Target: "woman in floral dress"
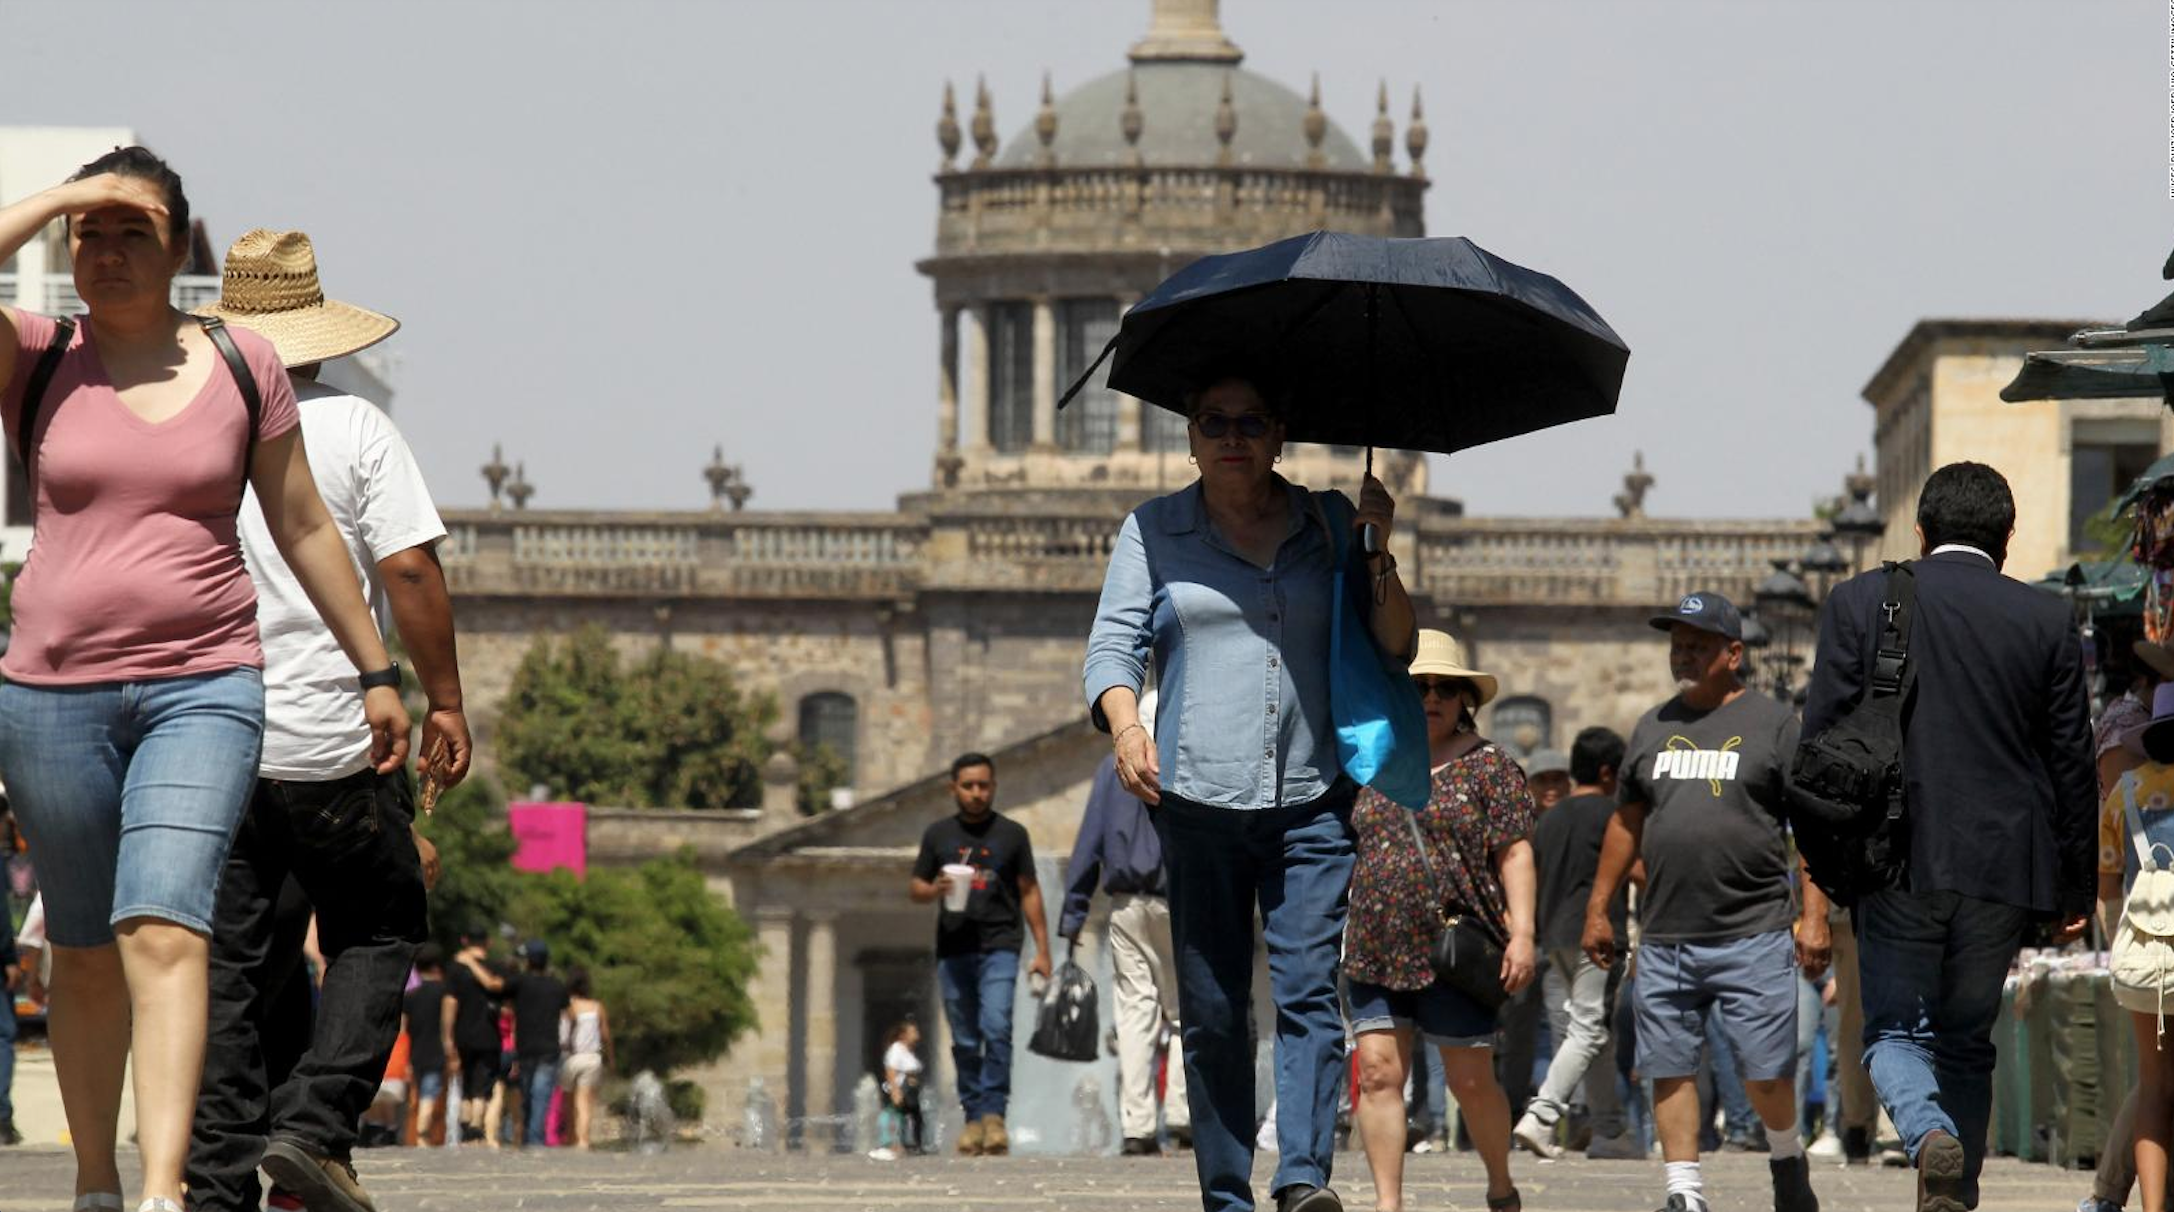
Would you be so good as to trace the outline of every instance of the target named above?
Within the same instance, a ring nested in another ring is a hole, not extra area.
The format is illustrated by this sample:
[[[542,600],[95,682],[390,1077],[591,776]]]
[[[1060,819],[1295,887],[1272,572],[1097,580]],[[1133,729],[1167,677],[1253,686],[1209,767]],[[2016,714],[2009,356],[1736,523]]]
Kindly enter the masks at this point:
[[[1404,1092],[1416,1038],[1440,1048],[1447,1080],[1488,1174],[1487,1203],[1492,1212],[1522,1212],[1509,1169],[1511,1123],[1508,1104],[1493,1071],[1494,1009],[1436,980],[1429,958],[1444,909],[1478,916],[1506,946],[1500,977],[1506,992],[1516,993],[1534,979],[1535,868],[1529,839],[1537,813],[1522,771],[1506,752],[1477,733],[1474,713],[1498,693],[1497,679],[1467,666],[1460,643],[1442,631],[1422,630],[1410,674],[1425,704],[1433,769],[1431,801],[1415,816],[1427,850],[1423,857],[1412,827],[1413,813],[1366,788],[1352,813],[1358,853],[1350,891],[1344,969],[1348,984],[1348,1016],[1357,1041],[1360,1093],[1357,1117],[1381,1212],[1400,1210],[1406,1119]]]

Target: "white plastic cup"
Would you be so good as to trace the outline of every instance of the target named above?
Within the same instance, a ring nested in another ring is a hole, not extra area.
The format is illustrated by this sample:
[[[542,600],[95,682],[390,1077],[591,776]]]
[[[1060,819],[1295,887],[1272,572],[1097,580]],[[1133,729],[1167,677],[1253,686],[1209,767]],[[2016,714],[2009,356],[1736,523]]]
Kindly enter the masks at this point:
[[[945,864],[941,872],[950,879],[951,883],[945,895],[945,908],[952,912],[962,912],[966,909],[976,871],[973,866],[962,864]]]

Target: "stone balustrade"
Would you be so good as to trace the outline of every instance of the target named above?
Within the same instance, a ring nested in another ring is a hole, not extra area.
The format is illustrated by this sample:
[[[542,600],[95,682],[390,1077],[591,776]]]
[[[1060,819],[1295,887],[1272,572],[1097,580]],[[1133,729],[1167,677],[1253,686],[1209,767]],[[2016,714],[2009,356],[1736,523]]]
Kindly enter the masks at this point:
[[[915,496],[899,514],[744,513],[452,512],[442,554],[454,592],[469,595],[906,599],[923,590],[1093,593],[1099,588],[1125,504],[1117,497],[994,494]],[[1473,518],[1416,511],[1397,538],[1407,583],[1442,606],[1557,605],[1632,606],[1668,602],[1702,587],[1745,596],[1776,559],[1796,555],[1812,542],[1817,524],[1808,520],[1522,519]]]

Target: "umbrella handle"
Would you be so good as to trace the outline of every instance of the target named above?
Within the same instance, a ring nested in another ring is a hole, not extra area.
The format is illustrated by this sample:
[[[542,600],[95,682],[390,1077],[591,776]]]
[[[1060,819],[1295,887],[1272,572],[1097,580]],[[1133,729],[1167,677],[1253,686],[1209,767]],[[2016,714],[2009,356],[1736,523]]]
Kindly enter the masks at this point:
[[[1379,526],[1370,522],[1361,526],[1360,541],[1360,548],[1363,554],[1370,558],[1382,552],[1382,539]],[[1370,444],[1366,449],[1366,461],[1365,474],[1370,477],[1373,475],[1373,459],[1374,449]]]

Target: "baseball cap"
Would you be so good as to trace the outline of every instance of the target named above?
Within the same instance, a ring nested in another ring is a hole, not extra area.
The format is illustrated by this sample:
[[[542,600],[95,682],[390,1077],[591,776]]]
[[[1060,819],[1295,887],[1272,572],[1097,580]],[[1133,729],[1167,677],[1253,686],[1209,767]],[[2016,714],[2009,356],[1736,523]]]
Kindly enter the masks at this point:
[[[1724,596],[1712,591],[1697,591],[1683,597],[1675,609],[1652,616],[1650,622],[1656,629],[1665,631],[1677,624],[1685,624],[1741,643],[1743,636],[1741,612]]]
[[[549,948],[545,941],[539,939],[529,941],[524,948],[525,957],[531,962],[539,964],[548,962],[549,956]]]
[[[1556,773],[1569,774],[1570,768],[1568,756],[1559,749],[1545,748],[1533,752],[1527,761],[1526,770],[1528,777],[1536,777],[1543,774]]]

